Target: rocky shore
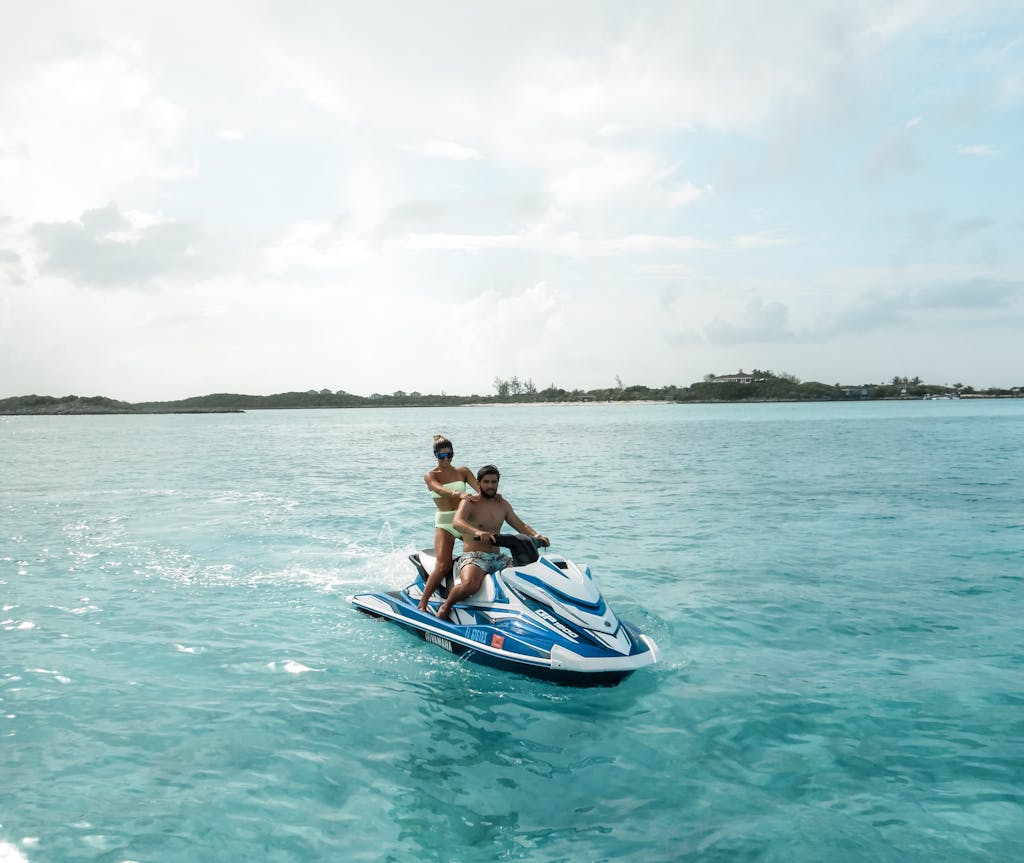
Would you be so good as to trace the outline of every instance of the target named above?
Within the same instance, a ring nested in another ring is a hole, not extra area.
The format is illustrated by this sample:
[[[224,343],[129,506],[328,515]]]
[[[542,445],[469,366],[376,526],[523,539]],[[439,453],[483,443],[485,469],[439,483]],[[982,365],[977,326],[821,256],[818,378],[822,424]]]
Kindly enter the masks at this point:
[[[0,400],[0,415],[14,416],[21,415],[89,415],[199,413],[242,413],[241,409],[224,407],[190,407],[155,404],[137,405],[104,397],[82,397],[72,396],[61,398],[45,396],[27,396]]]

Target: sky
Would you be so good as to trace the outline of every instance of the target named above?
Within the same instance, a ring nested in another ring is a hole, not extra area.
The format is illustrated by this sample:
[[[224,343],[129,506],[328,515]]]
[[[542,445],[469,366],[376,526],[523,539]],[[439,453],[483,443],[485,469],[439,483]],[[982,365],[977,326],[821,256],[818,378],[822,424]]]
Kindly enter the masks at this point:
[[[399,391],[483,396],[510,377],[568,389],[679,385],[752,367],[826,383],[857,384],[918,376],[928,383],[1007,387],[1024,384],[1024,6],[1017,0],[817,0],[677,2],[350,2],[346,1],[0,2],[0,395],[102,395],[135,402],[223,392],[260,394],[324,388],[362,395]]]

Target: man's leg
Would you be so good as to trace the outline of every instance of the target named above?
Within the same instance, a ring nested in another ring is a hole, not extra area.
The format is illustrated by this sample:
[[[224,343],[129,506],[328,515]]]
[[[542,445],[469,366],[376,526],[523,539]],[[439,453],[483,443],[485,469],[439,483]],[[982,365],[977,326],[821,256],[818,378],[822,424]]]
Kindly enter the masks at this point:
[[[437,618],[447,619],[454,604],[470,596],[479,590],[485,574],[483,569],[473,563],[468,563],[461,568],[459,575],[461,580],[453,587],[448,596],[437,612]]]

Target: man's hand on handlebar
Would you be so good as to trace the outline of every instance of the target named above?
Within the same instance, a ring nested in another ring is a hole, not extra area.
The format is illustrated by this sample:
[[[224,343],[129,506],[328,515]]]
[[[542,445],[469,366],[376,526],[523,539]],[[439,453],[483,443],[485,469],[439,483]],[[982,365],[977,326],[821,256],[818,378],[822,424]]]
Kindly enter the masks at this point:
[[[492,544],[501,547],[508,547],[510,541],[515,540],[518,536],[521,540],[532,541],[536,546],[545,547],[551,546],[550,539],[547,537],[538,533],[531,536],[524,534],[509,534],[485,532],[481,531],[473,534],[474,541],[481,542],[486,540]]]

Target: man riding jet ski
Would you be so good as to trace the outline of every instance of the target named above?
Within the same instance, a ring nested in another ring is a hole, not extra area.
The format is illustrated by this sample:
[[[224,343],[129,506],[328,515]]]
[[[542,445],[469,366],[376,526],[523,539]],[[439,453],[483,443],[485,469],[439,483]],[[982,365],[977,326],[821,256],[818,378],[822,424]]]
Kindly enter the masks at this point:
[[[453,521],[454,528],[463,534],[463,553],[454,564],[454,573],[460,579],[436,613],[439,618],[447,619],[453,604],[476,593],[480,589],[484,576],[502,570],[508,559],[495,543],[495,536],[505,523],[538,540],[545,547],[551,544],[548,538],[539,534],[517,516],[508,502],[497,493],[500,475],[496,466],[486,465],[476,473],[481,493],[478,498],[469,498],[461,502]],[[425,606],[421,598],[420,607]]]
[[[440,602],[423,596],[427,578],[435,563],[429,550],[409,556],[418,573],[416,581],[400,591],[352,596],[349,601],[366,613],[391,620],[451,652],[481,663],[573,685],[615,684],[636,669],[657,662],[658,650],[653,640],[629,624],[618,620],[605,602],[591,574],[559,555],[539,555],[539,548],[548,546],[550,541],[523,522],[497,492],[500,475],[491,464],[479,470],[480,496],[462,501],[453,523],[463,534],[465,551],[454,564],[459,580]],[[517,536],[497,533],[505,521],[521,532]],[[510,549],[511,559],[499,549]]]

